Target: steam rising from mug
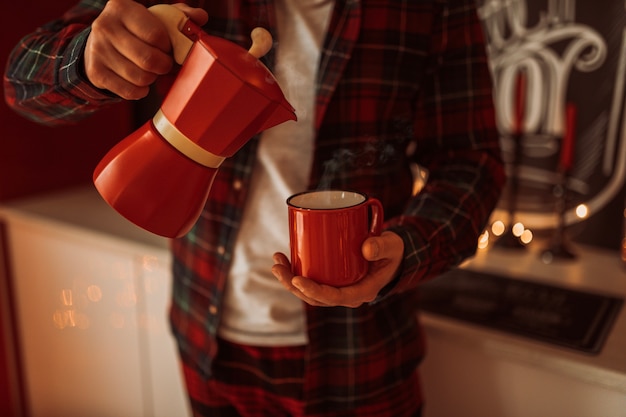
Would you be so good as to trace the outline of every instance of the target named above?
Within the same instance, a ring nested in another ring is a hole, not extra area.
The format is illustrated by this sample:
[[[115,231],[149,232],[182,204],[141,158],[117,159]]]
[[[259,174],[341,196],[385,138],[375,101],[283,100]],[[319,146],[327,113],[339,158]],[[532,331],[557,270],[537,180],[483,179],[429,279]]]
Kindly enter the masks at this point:
[[[154,118],[113,147],[98,164],[93,175],[94,184],[105,201],[122,215],[140,227],[153,233],[170,238],[183,236],[189,231],[200,215],[208,197],[217,170],[224,159],[234,154],[255,134],[289,120],[296,120],[294,109],[286,100],[273,75],[258,59],[271,48],[272,40],[267,31],[257,27],[252,33],[253,45],[249,51],[223,39],[207,35],[180,10],[169,5],[157,5],[148,9],[166,24],[173,46],[174,58],[182,66],[173,85]]]

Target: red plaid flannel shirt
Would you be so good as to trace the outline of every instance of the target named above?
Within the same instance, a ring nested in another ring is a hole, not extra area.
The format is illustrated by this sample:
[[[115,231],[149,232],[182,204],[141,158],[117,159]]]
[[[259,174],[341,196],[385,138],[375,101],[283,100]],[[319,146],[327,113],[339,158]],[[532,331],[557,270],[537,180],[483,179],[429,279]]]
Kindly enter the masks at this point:
[[[416,318],[416,288],[420,282],[438,275],[474,253],[478,237],[498,199],[504,180],[492,100],[492,87],[481,26],[477,18],[474,0],[337,0],[323,47],[317,83],[316,143],[310,188],[321,186],[360,190],[383,201],[387,228],[398,233],[406,243],[402,273],[372,303],[355,309],[306,307],[309,337],[306,396],[310,410],[341,410],[376,401],[376,392],[397,387],[415,370],[424,353],[423,339]],[[223,291],[248,189],[257,143],[255,138],[220,168],[203,214],[189,235],[173,241],[174,283],[171,324],[183,355],[209,377],[216,348],[215,337],[219,322]],[[84,0],[65,16],[28,36],[15,49],[4,77],[7,102],[28,117],[50,124],[79,119],[117,98],[88,84],[79,66],[90,23],[104,6],[104,0]],[[272,0],[208,1],[188,2],[205,8],[210,16],[206,31],[248,46],[250,30],[257,25],[268,28],[278,41]],[[412,197],[411,163],[417,163],[429,171],[429,181],[420,193]],[[266,63],[272,68],[272,53]]]

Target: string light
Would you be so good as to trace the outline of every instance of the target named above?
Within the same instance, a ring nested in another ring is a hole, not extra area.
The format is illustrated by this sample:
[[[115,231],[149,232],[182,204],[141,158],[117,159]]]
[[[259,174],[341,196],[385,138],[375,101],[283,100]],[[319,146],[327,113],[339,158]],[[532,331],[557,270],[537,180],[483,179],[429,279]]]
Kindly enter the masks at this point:
[[[506,228],[504,222],[497,220],[492,224],[491,229],[492,233],[496,236],[500,236],[504,233]]]
[[[575,211],[578,218],[583,219],[587,217],[588,215],[588,207],[584,204],[579,204],[576,208],[576,210]]]

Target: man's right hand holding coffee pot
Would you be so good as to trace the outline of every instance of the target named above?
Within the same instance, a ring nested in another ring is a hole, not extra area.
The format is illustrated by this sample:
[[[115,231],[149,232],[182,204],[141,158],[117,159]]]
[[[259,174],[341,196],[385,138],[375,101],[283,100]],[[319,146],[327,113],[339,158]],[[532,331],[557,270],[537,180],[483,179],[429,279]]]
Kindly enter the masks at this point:
[[[172,48],[170,38],[164,24],[144,6],[132,0],[109,0],[102,12],[93,22],[84,53],[84,67],[86,76],[95,87],[109,91],[127,100],[135,100],[143,98],[148,94],[150,85],[161,75],[169,73],[175,64],[171,52]],[[200,26],[207,22],[208,16],[204,9],[193,8],[183,4],[174,5]]]

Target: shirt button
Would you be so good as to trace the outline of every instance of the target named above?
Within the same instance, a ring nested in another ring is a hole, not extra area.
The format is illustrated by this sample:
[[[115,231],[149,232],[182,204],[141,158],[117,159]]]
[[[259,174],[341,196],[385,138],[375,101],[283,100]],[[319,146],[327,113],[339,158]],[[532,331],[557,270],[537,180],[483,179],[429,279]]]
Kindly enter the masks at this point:
[[[214,305],[210,305],[209,309],[209,313],[212,315],[216,315],[218,310],[216,306]]]
[[[242,187],[242,181],[240,180],[235,180],[233,183],[233,189],[239,191]]]

